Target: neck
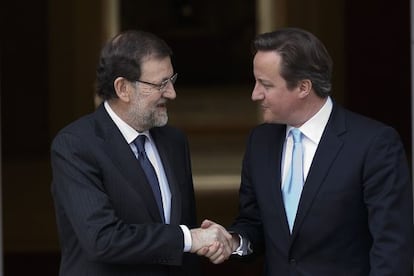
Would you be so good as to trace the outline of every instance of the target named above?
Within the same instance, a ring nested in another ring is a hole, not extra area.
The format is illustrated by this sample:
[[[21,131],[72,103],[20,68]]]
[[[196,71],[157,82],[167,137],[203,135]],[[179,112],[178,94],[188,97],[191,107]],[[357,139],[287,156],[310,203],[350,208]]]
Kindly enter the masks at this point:
[[[135,121],[136,121],[129,111],[129,108],[128,103],[126,103],[120,100],[116,99],[112,99],[107,101],[113,111],[116,115],[126,123],[137,131],[142,132],[147,129],[142,129],[142,128],[136,125]]]
[[[291,124],[292,126],[297,128],[301,126],[305,123],[317,113],[319,112],[322,107],[323,107],[327,100],[327,98],[321,98],[315,95],[309,95],[309,98],[305,99],[302,106],[301,107],[301,114],[299,120],[298,120],[293,124]]]

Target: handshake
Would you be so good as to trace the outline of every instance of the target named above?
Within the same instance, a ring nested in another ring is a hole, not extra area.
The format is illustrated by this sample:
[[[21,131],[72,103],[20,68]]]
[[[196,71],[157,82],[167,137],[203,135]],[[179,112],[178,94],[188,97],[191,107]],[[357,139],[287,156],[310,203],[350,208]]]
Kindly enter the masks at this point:
[[[239,247],[239,237],[237,234],[233,234],[228,233],[226,229],[220,225],[212,221],[208,220],[204,220],[202,223],[200,228],[191,229],[192,245],[190,252],[209,258],[212,263],[217,264],[221,263],[228,259],[233,252]]]

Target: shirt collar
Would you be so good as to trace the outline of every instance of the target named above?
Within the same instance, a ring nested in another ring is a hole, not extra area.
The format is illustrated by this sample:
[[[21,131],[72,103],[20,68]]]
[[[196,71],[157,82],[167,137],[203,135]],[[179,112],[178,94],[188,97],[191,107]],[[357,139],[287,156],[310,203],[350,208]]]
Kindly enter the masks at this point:
[[[144,134],[150,139],[149,131],[148,130],[141,133],[137,131],[120,118],[113,110],[110,106],[107,101],[104,101],[104,106],[109,115],[116,125],[127,142],[129,144],[133,142],[138,136],[139,135]]]
[[[313,142],[318,144],[321,138],[323,132],[326,126],[333,108],[333,104],[331,99],[332,98],[328,97],[325,103],[319,111],[299,128],[302,133],[305,136]],[[288,125],[286,131],[286,136],[288,136],[289,132],[293,127]]]

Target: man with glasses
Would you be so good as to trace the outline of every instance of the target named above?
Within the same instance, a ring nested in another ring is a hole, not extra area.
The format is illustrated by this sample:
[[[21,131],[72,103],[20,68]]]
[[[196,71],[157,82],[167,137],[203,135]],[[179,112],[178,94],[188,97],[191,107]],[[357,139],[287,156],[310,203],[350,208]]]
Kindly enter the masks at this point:
[[[104,100],[96,111],[74,122],[59,132],[52,143],[51,154],[53,177],[52,187],[62,254],[59,275],[95,276],[126,275],[199,275],[198,256],[192,253],[206,247],[213,246],[218,249],[217,255],[229,255],[231,237],[222,226],[214,225],[207,229],[196,228],[196,216],[190,157],[187,140],[183,133],[167,124],[167,101],[176,99],[174,84],[177,78],[171,62],[171,50],[164,41],[152,34],[138,31],[127,31],[116,36],[103,47],[97,69],[97,94]]]

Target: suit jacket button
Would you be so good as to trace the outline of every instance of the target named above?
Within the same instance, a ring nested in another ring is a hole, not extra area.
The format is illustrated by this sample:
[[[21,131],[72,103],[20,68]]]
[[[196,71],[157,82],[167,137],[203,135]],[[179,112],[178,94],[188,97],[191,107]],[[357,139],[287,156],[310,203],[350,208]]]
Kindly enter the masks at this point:
[[[296,260],[293,258],[289,260],[289,263],[292,265],[296,265]]]

